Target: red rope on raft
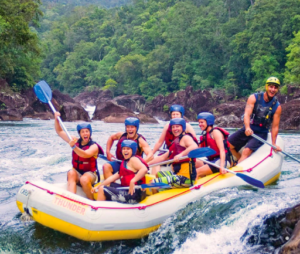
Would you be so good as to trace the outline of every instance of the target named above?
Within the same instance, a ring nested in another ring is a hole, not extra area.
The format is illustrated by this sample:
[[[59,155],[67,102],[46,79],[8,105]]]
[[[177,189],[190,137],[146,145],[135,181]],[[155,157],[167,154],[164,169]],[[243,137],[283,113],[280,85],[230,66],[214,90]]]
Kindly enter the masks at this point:
[[[91,207],[93,210],[104,209],[131,209],[137,209],[141,210],[146,209],[146,208],[160,203],[171,199],[184,194],[192,190],[197,190],[201,188],[202,186],[216,178],[220,175],[220,173],[203,183],[202,184],[191,187],[185,191],[177,194],[171,197],[161,200],[149,205],[138,206],[132,207],[111,207],[93,206],[89,204],[82,202],[76,200],[51,191],[49,190],[36,185],[28,181],[25,183],[45,191],[51,195],[55,194],[56,195],[73,202],[83,205]],[[252,167],[246,170],[236,171],[234,172],[250,172],[269,157],[271,157],[273,149],[271,148],[270,154],[268,155],[262,160]]]

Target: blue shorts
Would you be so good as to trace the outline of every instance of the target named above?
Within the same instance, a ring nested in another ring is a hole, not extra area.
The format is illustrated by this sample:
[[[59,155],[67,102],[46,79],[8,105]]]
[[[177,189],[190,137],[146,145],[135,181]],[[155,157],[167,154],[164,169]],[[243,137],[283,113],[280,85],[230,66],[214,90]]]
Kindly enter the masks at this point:
[[[106,163],[109,164],[112,166],[113,170],[113,174],[117,173],[118,171],[119,173],[121,162],[115,161],[111,161]]]

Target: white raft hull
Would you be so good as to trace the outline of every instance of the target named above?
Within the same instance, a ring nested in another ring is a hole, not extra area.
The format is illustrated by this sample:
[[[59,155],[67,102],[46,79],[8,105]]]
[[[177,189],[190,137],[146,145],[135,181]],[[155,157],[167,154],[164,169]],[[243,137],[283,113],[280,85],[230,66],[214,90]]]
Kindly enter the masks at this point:
[[[239,186],[248,184],[238,177],[231,174],[221,175],[217,173],[198,180],[193,187],[182,189],[170,189],[148,197],[139,204],[134,205],[103,201],[92,201],[85,198],[81,188],[77,188],[77,195],[67,191],[67,184],[52,184],[42,181],[37,181],[27,182],[19,191],[17,195],[17,206],[21,212],[27,211],[34,221],[51,228],[86,241],[100,241],[142,238],[158,228],[163,222],[167,218],[180,209],[184,208],[188,203],[198,200],[206,194],[225,188]],[[250,169],[246,174],[261,181],[266,185],[276,181],[280,176],[283,159],[283,154],[271,152],[271,148],[267,145],[263,145],[259,150],[232,170],[240,172]],[[277,144],[283,148],[284,144],[282,139],[278,137]],[[268,141],[271,142],[269,134]]]

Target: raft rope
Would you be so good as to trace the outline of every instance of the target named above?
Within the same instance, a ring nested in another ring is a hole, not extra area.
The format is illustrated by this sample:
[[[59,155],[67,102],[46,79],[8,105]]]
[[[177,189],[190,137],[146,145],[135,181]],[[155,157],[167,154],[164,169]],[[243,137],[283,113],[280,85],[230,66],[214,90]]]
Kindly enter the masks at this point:
[[[93,206],[91,205],[62,195],[36,185],[28,181],[25,183],[45,191],[51,195],[56,195],[68,200],[79,204],[82,205],[91,207],[93,210],[104,209],[125,210],[132,209],[136,209],[143,210],[149,207],[171,199],[184,194],[192,190],[197,190],[201,188],[202,186],[220,176],[221,175],[220,173],[203,183],[198,185],[194,185],[194,186],[187,189],[187,190],[170,197],[167,198],[153,203],[148,205],[136,206],[132,207],[113,207]],[[256,167],[263,162],[268,158],[272,156],[272,147],[269,155],[268,155],[254,166],[248,169],[239,171],[234,171],[237,172],[250,172]]]

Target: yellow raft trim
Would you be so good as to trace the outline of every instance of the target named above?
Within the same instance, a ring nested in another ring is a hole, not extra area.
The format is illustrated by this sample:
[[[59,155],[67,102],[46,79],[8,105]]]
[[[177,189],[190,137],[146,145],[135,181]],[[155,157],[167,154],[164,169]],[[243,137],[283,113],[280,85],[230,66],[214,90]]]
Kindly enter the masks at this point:
[[[279,173],[265,183],[264,184],[265,186],[271,184],[277,180],[278,180],[281,174],[281,172]]]
[[[70,235],[76,238],[86,241],[105,241],[118,240],[139,239],[144,237],[148,235],[159,228],[161,224],[147,228],[141,229],[124,230],[98,231],[93,231],[83,228],[62,220],[50,215],[33,208],[32,207],[33,216],[32,214],[33,220],[45,226],[66,234]],[[24,213],[23,204],[17,200],[17,205],[20,211]]]

